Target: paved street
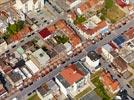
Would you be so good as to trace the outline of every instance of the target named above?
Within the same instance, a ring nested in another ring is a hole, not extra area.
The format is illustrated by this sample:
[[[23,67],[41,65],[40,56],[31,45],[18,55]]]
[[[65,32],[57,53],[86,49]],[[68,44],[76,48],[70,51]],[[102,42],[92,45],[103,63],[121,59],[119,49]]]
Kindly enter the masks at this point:
[[[26,88],[21,91],[19,91],[9,97],[7,100],[10,100],[15,97],[19,98],[19,100],[23,100],[25,99],[21,97],[23,97],[30,93],[34,90],[35,90],[42,84],[48,81],[54,77],[56,75],[57,75],[60,70],[61,70],[67,65],[78,60],[82,58],[86,55],[86,52],[83,52],[79,54],[78,55],[73,57],[74,58],[70,58],[70,60],[66,61],[66,63],[60,66],[54,70],[44,77],[41,78],[34,82],[33,83],[32,85]],[[106,37],[102,40],[101,40],[97,43],[94,45],[93,44],[88,46],[85,50],[88,52],[92,50],[94,50],[98,47],[100,47],[108,42],[122,33],[127,30],[129,30],[127,29],[134,26],[134,20],[133,18],[130,22],[119,29],[117,29],[113,31],[112,32],[111,34]],[[123,85],[125,89],[126,88],[124,82],[125,81],[120,79],[120,81],[122,85],[122,87]],[[29,41],[29,39],[28,39],[24,42]],[[133,94],[129,93],[129,94],[134,96]],[[32,35],[31,39],[33,37]],[[20,44],[17,45],[20,46]]]
[[[86,53],[82,53],[84,52],[81,53],[75,57],[74,57],[67,61],[66,62],[65,64],[60,66],[56,69],[51,72],[46,76],[33,83],[32,85],[26,88],[22,91],[19,91],[17,92],[9,98],[8,99],[8,100],[12,100],[10,99],[14,97],[18,97],[20,98],[28,94],[39,87],[39,86],[45,82],[46,82],[51,79],[56,75],[57,75],[59,71],[63,69],[64,67],[70,63],[78,60],[82,58],[83,58]],[[91,45],[88,47],[86,49],[87,52],[93,50],[94,50],[98,47],[100,47],[105,44],[109,41],[111,40],[126,30],[130,27],[134,26],[134,19],[131,21],[126,25],[121,28],[116,30],[112,32],[113,33],[109,35],[102,40],[97,43],[98,44],[92,45]],[[120,81],[122,85],[123,87],[124,85],[124,81]]]
[[[28,94],[35,90],[41,85],[46,82],[50,80],[61,71],[64,67],[73,62],[77,61],[85,56],[86,54],[87,53],[83,52],[78,55],[72,58],[68,61],[61,65],[57,68],[48,74],[44,77],[43,77],[38,80],[34,82],[33,83],[32,85],[28,87],[21,91],[19,91],[12,95],[8,98],[6,99],[9,100],[10,100],[15,97],[19,98],[19,100],[24,100],[24,98],[23,97]]]
[[[119,73],[115,70],[116,71],[112,70],[114,69],[108,66],[109,64],[109,63],[101,59],[101,64],[102,64],[104,69],[110,72],[113,77],[113,78],[118,80],[121,86],[121,89],[126,89],[129,95],[134,98],[134,94],[133,90],[134,92],[133,88],[129,88],[126,86],[128,83],[128,81],[127,80],[122,77],[124,76],[118,77],[118,75]]]

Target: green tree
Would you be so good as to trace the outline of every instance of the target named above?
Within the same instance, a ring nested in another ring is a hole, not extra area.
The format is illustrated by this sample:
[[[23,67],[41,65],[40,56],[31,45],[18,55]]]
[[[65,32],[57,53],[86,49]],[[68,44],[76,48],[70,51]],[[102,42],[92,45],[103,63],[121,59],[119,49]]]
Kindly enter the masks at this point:
[[[8,23],[8,28],[7,26],[6,31],[3,37],[6,39],[7,39],[12,35],[14,35],[21,30],[24,26],[24,21],[18,20],[20,21],[16,22],[13,24]]]
[[[24,26],[24,21],[19,20],[16,24],[17,27],[17,31],[20,31]]]

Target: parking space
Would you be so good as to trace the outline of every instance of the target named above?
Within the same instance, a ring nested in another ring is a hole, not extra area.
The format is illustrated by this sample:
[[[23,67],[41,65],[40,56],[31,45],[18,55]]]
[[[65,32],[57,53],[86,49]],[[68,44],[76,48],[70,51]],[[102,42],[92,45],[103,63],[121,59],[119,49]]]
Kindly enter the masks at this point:
[[[101,100],[101,97],[98,96],[95,91],[93,91],[89,93],[80,99],[81,100]]]
[[[31,20],[31,21],[39,27],[48,25],[49,24],[53,22],[56,18],[52,13],[53,12],[49,12],[51,11],[45,6],[42,10],[38,10],[29,12],[27,15]]]

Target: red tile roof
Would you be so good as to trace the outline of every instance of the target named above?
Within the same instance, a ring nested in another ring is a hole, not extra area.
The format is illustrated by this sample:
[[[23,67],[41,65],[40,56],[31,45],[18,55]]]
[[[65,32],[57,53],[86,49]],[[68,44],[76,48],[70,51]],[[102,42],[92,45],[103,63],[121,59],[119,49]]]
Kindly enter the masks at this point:
[[[42,37],[43,39],[52,34],[51,33],[47,28],[44,28],[44,29],[39,32],[39,33]]]
[[[126,32],[123,34],[129,39],[130,39],[134,38],[134,28],[130,29]]]
[[[107,26],[107,23],[104,21],[102,21],[96,25],[98,26],[93,29],[85,29],[87,28],[83,25],[79,25],[77,26],[81,28],[79,29],[81,29],[88,34],[93,35],[94,33]]]
[[[97,0],[87,0],[87,1],[79,6],[80,9],[82,13],[86,13],[89,9],[96,5],[98,2]]]
[[[3,86],[4,85],[0,84],[0,95],[1,95],[6,92],[6,91]]]
[[[11,36],[9,40],[12,41],[16,41],[21,39],[27,35],[28,33],[32,31],[32,29],[30,27],[26,26],[24,28],[14,35]]]
[[[79,7],[82,13],[86,13],[89,9],[91,6],[88,2],[84,2],[86,3],[81,4]]]
[[[114,50],[118,48],[113,42],[114,41],[111,41],[108,43]]]
[[[71,85],[78,81],[82,78],[84,77],[84,73],[77,68],[75,64],[72,64],[70,65],[61,72],[60,75]]]
[[[127,6],[128,5],[124,2],[122,1],[124,0],[116,0],[117,4],[123,8]]]
[[[53,25],[49,26],[46,28],[52,33],[54,33],[56,31],[56,27]]]
[[[101,73],[101,77],[103,84],[107,87],[105,88],[112,89],[112,91],[114,91],[118,89],[119,87],[119,82],[112,79],[111,74],[107,72],[103,72]]]
[[[113,60],[113,64],[121,73],[125,71],[126,69],[127,71],[127,63],[119,56],[117,57]]]
[[[73,11],[69,13],[69,16],[74,20],[75,20],[77,16],[75,12],[76,11]]]
[[[80,43],[81,42],[79,36],[77,36],[77,35],[67,24],[64,20],[60,20],[58,21],[53,25],[49,26],[46,28],[45,28],[41,31],[38,33],[43,37],[41,38],[45,38],[53,33],[57,30],[60,30],[64,32],[64,34],[65,32],[67,37],[68,35],[69,41],[72,45],[74,47]]]
[[[56,26],[56,28],[66,33],[66,34],[69,38],[69,40],[73,47],[74,47],[80,43],[80,39],[72,29],[66,24],[64,20],[61,20],[57,22],[55,26]]]

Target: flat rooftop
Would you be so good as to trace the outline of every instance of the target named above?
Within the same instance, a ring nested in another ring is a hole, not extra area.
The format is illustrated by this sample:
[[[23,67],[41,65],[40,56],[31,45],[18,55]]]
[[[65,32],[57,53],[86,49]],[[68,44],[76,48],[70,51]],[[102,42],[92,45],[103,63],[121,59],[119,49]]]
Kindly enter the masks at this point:
[[[121,36],[119,36],[113,40],[118,46],[122,46],[120,45],[126,41],[124,37],[120,35]]]
[[[67,87],[73,84],[78,82],[80,80],[86,75],[90,72],[79,62],[78,62],[74,64],[72,64],[70,65],[60,72],[60,73],[57,77],[64,86]]]
[[[95,61],[99,59],[100,57],[95,51],[92,51],[88,52],[87,56],[93,61]]]

